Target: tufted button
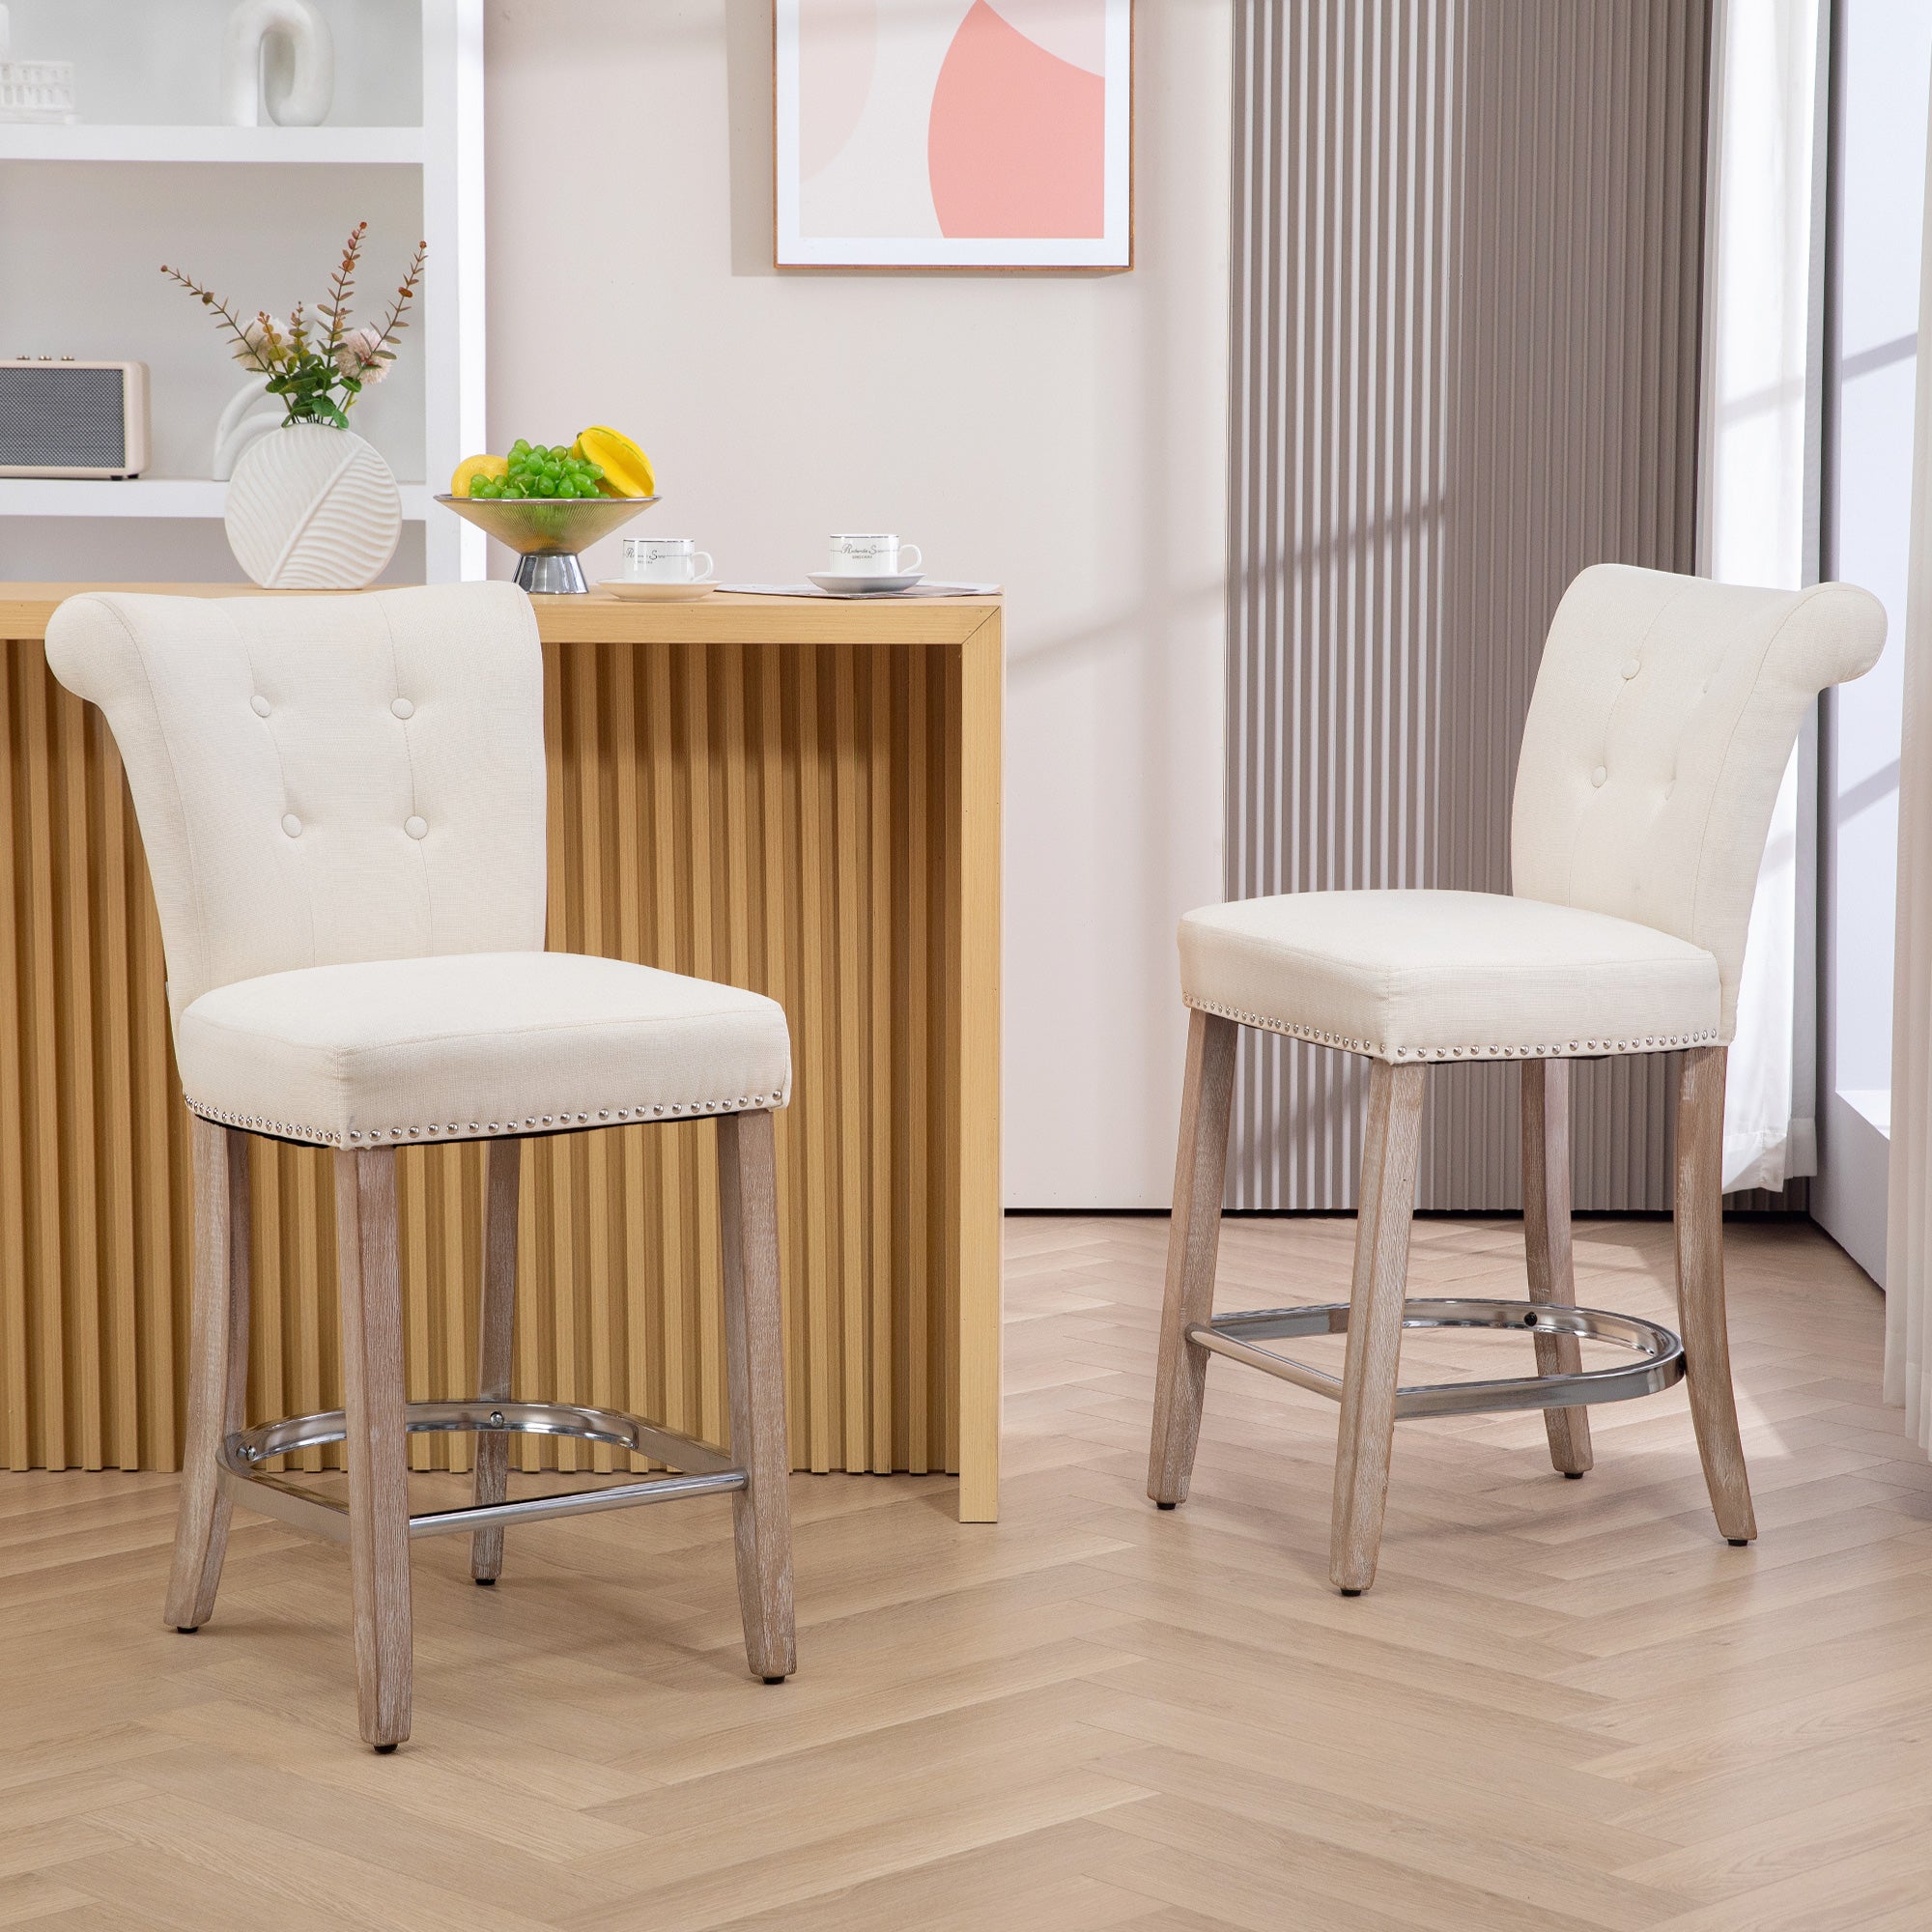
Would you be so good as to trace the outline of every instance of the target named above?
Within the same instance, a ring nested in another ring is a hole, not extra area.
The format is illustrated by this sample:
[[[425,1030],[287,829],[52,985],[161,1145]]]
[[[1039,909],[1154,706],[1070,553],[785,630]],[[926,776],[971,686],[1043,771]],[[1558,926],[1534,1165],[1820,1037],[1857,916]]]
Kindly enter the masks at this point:
[[[393,715],[400,720],[406,720],[412,716],[414,707],[412,701],[404,697],[399,696],[392,700],[390,707]]]
[[[421,816],[412,815],[405,822],[404,830],[412,838],[420,839],[426,837],[428,829],[426,821]]]
[[[266,718],[270,715],[271,707],[266,697],[258,694],[252,696],[250,700],[251,709],[259,717]]]
[[[281,821],[282,830],[291,838],[298,837],[302,830],[302,822],[297,815],[291,812],[284,815]]]
[[[1621,668],[1621,675],[1627,680],[1634,678],[1638,673],[1641,668],[1639,660],[1635,656],[1625,661]]]
[[[1591,779],[1593,786],[1602,787],[1606,781],[1607,774],[1605,768],[1600,765],[1594,769]]]

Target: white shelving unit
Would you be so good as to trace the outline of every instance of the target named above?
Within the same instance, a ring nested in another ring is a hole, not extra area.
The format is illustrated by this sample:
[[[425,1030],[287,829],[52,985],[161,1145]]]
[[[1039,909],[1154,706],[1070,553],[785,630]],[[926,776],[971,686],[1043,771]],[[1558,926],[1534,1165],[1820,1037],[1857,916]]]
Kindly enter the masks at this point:
[[[59,195],[88,232],[74,232],[40,293],[24,275],[3,312],[8,353],[93,353],[71,332],[115,303],[97,281],[103,266],[125,275],[134,255],[160,254],[162,242],[128,210],[137,195],[161,196],[168,235],[201,230],[202,242],[169,241],[167,258],[200,262],[212,232],[226,245],[263,231],[263,209],[287,205],[283,191],[237,185],[238,215],[227,234],[208,221],[209,184],[183,171],[178,199],[163,185],[169,171],[206,168],[405,170],[420,173],[421,236],[429,244],[429,272],[404,353],[420,358],[420,471],[402,480],[404,518],[422,526],[424,575],[432,582],[485,576],[484,535],[430,501],[462,456],[484,447],[483,0],[420,0],[416,8],[376,0],[319,0],[336,37],[337,106],[347,117],[374,106],[384,120],[299,128],[101,118],[66,126],[0,125],[0,165],[40,169],[41,200]],[[212,99],[201,67],[156,74],[159,58],[191,31],[196,47],[216,48],[228,0],[195,0],[168,13],[167,41],[140,39],[162,28],[153,14],[120,14],[82,0],[14,0],[15,45],[46,58],[78,58],[81,110],[142,114]],[[220,521],[227,484],[201,476],[153,474],[122,482],[0,478],[0,518],[99,520],[104,545],[122,519],[152,528],[154,520]],[[360,280],[369,308],[398,257],[418,238],[388,223],[372,235]],[[344,230],[372,196],[367,176],[346,176],[340,193],[319,191],[309,178],[273,175],[248,181],[304,181],[305,205],[340,206]],[[175,469],[191,465],[209,397],[199,393],[171,423]],[[417,448],[412,414],[395,417],[394,379],[364,402]],[[412,108],[410,14],[420,19],[420,125],[404,125]],[[219,346],[210,331],[209,359],[181,380],[207,384],[220,371]],[[61,185],[71,167],[100,168],[99,184]],[[159,383],[152,404],[158,433],[172,398]],[[114,353],[147,357],[136,327]],[[327,245],[305,272],[319,295]],[[260,299],[230,261],[240,300]],[[5,279],[8,237],[0,226],[0,283]]]
[[[171,519],[220,519],[224,513],[227,483],[203,479],[145,477],[123,480],[0,478],[0,515],[30,517],[65,517]],[[432,493],[426,483],[400,484],[404,520],[421,522],[427,518]]]
[[[0,160],[120,163],[378,164],[422,166],[427,156],[422,127],[249,128],[181,126],[0,125]]]

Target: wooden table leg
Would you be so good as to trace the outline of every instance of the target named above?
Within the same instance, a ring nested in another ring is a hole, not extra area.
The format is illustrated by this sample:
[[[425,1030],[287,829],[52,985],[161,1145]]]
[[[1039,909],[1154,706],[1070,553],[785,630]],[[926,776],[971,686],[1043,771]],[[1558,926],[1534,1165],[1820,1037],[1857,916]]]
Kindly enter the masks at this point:
[[[1001,782],[1004,663],[1000,616],[997,611],[952,654],[948,677],[958,693],[949,709],[957,730],[957,777],[951,803],[955,862],[949,881],[955,899],[951,924],[958,936],[958,1010],[952,1019],[956,1058],[957,1221],[959,1355],[959,1520],[964,1522],[994,1521],[998,1517],[1002,1371],[1001,989]]]

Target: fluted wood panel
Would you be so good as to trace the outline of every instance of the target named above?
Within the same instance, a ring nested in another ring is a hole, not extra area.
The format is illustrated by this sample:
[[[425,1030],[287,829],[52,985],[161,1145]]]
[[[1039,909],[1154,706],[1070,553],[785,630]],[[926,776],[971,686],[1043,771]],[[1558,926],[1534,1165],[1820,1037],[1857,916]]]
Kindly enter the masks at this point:
[[[1548,618],[1572,575],[1594,560],[1692,568],[1707,0],[1597,0],[1592,6],[1521,6],[1519,0],[1242,0],[1236,35],[1228,839],[1230,895],[1395,885],[1507,890],[1509,808],[1518,742]],[[1229,1199],[1239,1208],[1320,1208],[1353,1205],[1365,1084],[1360,1061],[1249,1032],[1242,1038]],[[1577,1208],[1667,1207],[1665,1065],[1653,1060],[1581,1065],[1574,1084]],[[1433,1070],[1420,1198],[1426,1208],[1520,1207],[1515,1068],[1461,1065]]]
[[[549,943],[747,984],[785,1005],[795,1042],[795,1102],[777,1117],[792,1457],[799,1468],[926,1471],[959,1467],[962,1372],[976,1442],[997,1427],[997,1091],[990,1122],[971,1118],[965,1085],[997,1046],[997,981],[980,971],[985,934],[997,944],[998,615],[960,618],[991,626],[972,645],[577,640],[545,644],[551,852]],[[11,918],[0,943],[0,1451],[9,1466],[175,1467],[185,1358],[190,1204],[186,1121],[169,1049],[159,927],[118,758],[100,717],[53,682],[37,639],[0,643],[0,906]],[[718,1441],[726,1435],[712,1122],[541,1138],[526,1148],[513,1381],[517,1394],[626,1407]],[[251,1417],[328,1409],[341,1402],[329,1153],[256,1140]],[[409,1393],[415,1400],[472,1388],[482,1223],[482,1151],[473,1146],[403,1151],[400,1194]],[[611,1467],[608,1449],[516,1436],[524,1466]],[[416,1466],[467,1466],[468,1437],[417,1436]],[[966,679],[977,677],[988,748],[964,745]],[[962,811],[965,760],[983,759],[978,814]],[[980,1442],[980,1511],[991,1514],[994,1444]],[[972,881],[988,901],[967,922],[961,893]],[[990,1143],[986,1174],[962,1165]],[[974,1308],[962,1318],[962,1255]],[[961,1027],[970,1005],[991,1032]]]

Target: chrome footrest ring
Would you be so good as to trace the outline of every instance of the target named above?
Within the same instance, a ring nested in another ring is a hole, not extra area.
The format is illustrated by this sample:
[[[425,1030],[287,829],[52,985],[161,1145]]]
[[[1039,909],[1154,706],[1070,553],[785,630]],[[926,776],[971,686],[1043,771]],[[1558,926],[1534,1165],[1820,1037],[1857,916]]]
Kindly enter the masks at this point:
[[[1429,1415],[1592,1406],[1660,1393],[1684,1378],[1683,1344],[1674,1332],[1641,1318],[1574,1306],[1470,1298],[1406,1300],[1403,1327],[1508,1330],[1529,1336],[1566,1334],[1626,1348],[1638,1357],[1634,1363],[1579,1372],[1409,1386],[1398,1390],[1396,1419]],[[1255,1345],[1260,1341],[1299,1335],[1346,1333],[1350,1322],[1349,1302],[1228,1314],[1186,1328],[1189,1343],[1338,1401],[1343,1387],[1339,1378]]]
[[[545,1434],[599,1442],[662,1463],[672,1472],[598,1488],[411,1515],[411,1537],[469,1532],[526,1520],[603,1511],[746,1488],[747,1473],[724,1449],[621,1412],[581,1406],[477,1399],[406,1404],[406,1427],[410,1433]],[[344,1542],[348,1535],[347,1504],[263,1469],[262,1464],[277,1456],[346,1439],[348,1429],[345,1411],[334,1410],[278,1420],[228,1435],[218,1455],[218,1481],[231,1499],[327,1540]]]

